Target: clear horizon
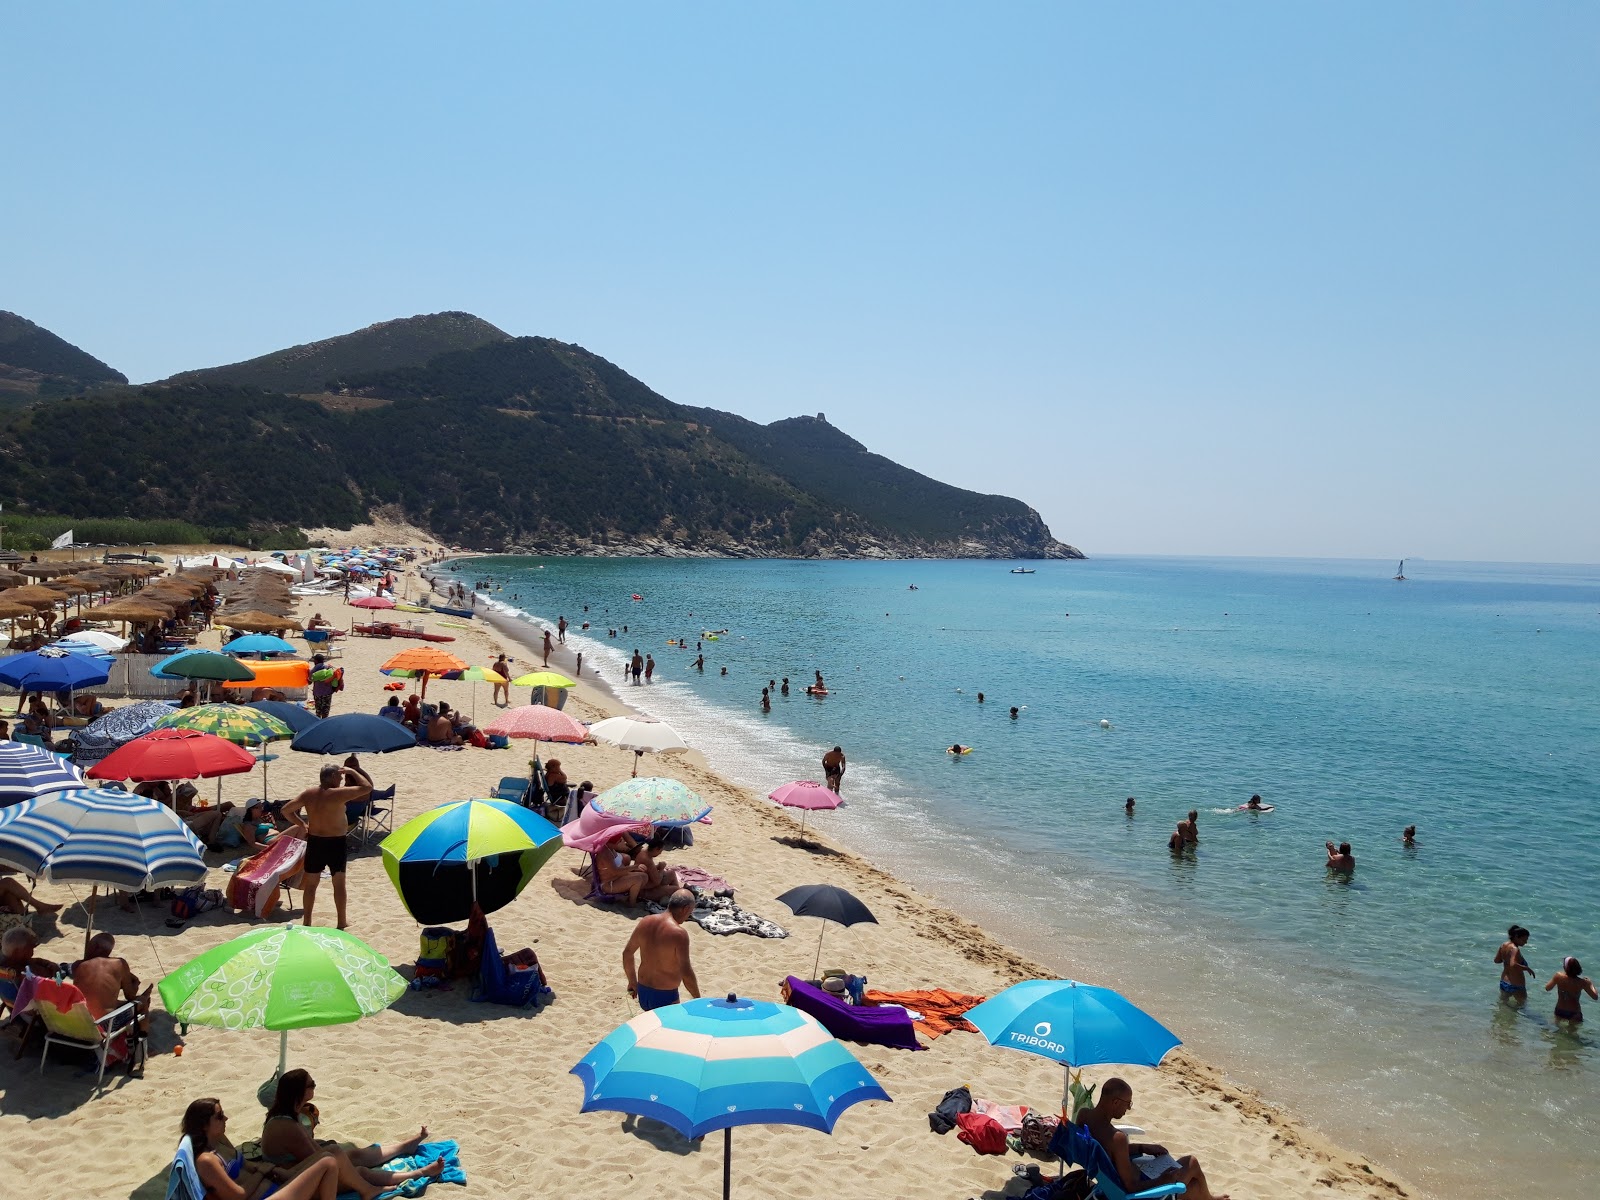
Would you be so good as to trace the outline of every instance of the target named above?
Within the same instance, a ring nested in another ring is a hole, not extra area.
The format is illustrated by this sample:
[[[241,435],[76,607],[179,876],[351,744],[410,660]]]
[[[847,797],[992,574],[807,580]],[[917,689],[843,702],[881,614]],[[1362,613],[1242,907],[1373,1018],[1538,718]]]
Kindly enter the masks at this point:
[[[10,7],[12,179],[0,202],[13,241],[0,302],[140,381],[249,357],[416,313],[463,309],[517,334],[578,342],[677,402],[725,409],[761,421],[815,412],[885,457],[957,486],[1018,497],[1086,554],[1588,563],[1600,562],[1592,447],[1600,443],[1594,329],[1600,328],[1599,156],[1600,82],[1590,63],[1600,12],[1577,4],[1527,10],[1363,3],[1320,9],[1254,3],[1116,8],[1024,3],[981,12],[954,5],[549,8],[283,4],[270,10]]]

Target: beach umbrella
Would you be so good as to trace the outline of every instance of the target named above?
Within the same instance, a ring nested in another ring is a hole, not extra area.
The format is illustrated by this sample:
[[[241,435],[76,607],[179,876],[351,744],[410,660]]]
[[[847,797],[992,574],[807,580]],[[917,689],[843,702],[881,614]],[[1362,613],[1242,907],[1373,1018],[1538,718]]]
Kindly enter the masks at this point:
[[[292,654],[296,653],[296,647],[282,638],[266,633],[255,633],[231,640],[223,646],[223,653],[230,655],[249,655]]]
[[[109,671],[103,662],[52,646],[40,650],[8,656],[0,660],[0,681],[22,691],[59,691],[103,684],[109,679]]]
[[[366,609],[393,609],[396,605],[396,601],[388,597],[370,596],[364,596],[350,601],[351,606]]]
[[[238,745],[253,746],[266,742],[292,737],[293,732],[289,726],[278,718],[249,705],[228,703],[214,703],[171,711],[157,722],[157,727],[192,729],[215,735]]]
[[[74,760],[81,766],[98,761],[118,747],[157,728],[161,719],[171,716],[177,711],[170,702],[148,699],[110,711],[74,733]]]
[[[300,623],[291,618],[276,615],[258,610],[248,610],[233,614],[225,614],[215,619],[216,624],[253,632],[262,632],[296,630],[301,628]]]
[[[346,713],[322,720],[295,736],[291,744],[291,750],[328,755],[336,755],[387,753],[412,748],[416,745],[415,734],[397,722],[367,713]]]
[[[173,811],[153,799],[126,791],[96,788],[51,792],[0,811],[0,864],[52,883],[89,883],[92,887],[88,926],[93,928],[94,900],[100,887],[133,892],[164,886],[189,886],[202,882],[207,874],[200,841]]]
[[[816,979],[826,922],[832,922],[847,927],[861,923],[877,923],[875,917],[863,902],[844,889],[833,885],[801,885],[777,897],[797,916],[817,917],[825,923],[819,928],[819,941],[812,977]]]
[[[92,645],[103,651],[114,652],[126,647],[128,639],[97,630],[81,630],[71,635],[70,641]]]
[[[476,686],[477,682],[487,682],[497,685],[507,683],[506,678],[489,668],[478,666],[470,666],[463,669],[448,670],[433,676],[453,681],[467,681],[472,683],[472,716],[475,724],[475,708]],[[385,674],[400,678],[414,678],[424,673],[420,671],[415,671],[404,668],[384,669]]]
[[[442,674],[447,671],[465,669],[469,664],[456,656],[432,646],[413,646],[402,650],[393,655],[382,664],[380,670],[387,672],[397,670],[427,671],[433,674]]]
[[[83,772],[60,756],[31,745],[7,741],[0,743],[0,808],[8,807],[47,793],[88,787]]]
[[[424,925],[466,920],[475,902],[487,914],[509,905],[562,844],[561,832],[547,820],[515,803],[490,799],[471,799],[437,807],[418,815],[387,836],[380,846],[385,868],[408,913]]]
[[[543,705],[524,705],[505,710],[483,729],[486,734],[518,739],[578,744],[588,740],[589,730],[582,723],[563,713]]]
[[[855,1103],[891,1099],[862,1064],[812,1017],[786,1005],[730,995],[725,999],[700,998],[642,1013],[608,1035],[571,1069],[584,1084],[583,1112],[612,1111],[648,1117],[670,1125],[687,1139],[724,1129],[723,1196],[727,1200],[731,1190],[731,1128],[751,1124],[797,1125],[831,1133],[839,1116]]]
[[[577,686],[575,682],[558,673],[546,669],[528,673],[511,680],[511,686],[530,688],[530,703],[539,703],[545,701],[544,691],[549,690],[561,693],[556,706],[564,706],[566,691]]]
[[[246,706],[267,714],[289,727],[293,734],[297,734],[317,723],[318,719],[313,712],[296,703],[285,701],[260,700],[247,702]]]
[[[596,853],[612,840],[626,833],[650,834],[651,824],[626,817],[614,817],[598,811],[591,805],[585,805],[575,819],[563,825],[561,830],[564,846],[592,853]]]
[[[643,753],[665,753],[688,748],[687,744],[671,726],[652,717],[628,715],[609,718],[595,723],[590,728],[590,733],[598,740],[635,753],[635,760],[632,774],[636,776],[640,758]]]
[[[260,1028],[280,1031],[279,1076],[286,1067],[288,1030],[348,1023],[388,1008],[408,989],[405,979],[393,970],[386,959],[348,931],[290,924],[256,928],[209,950],[165,977],[156,985],[164,1006],[176,1021],[234,1030]]]
[[[151,668],[151,674],[159,677],[232,682],[246,682],[256,679],[254,671],[227,655],[207,650],[187,650],[174,655]]]
[[[234,743],[214,735],[187,728],[160,728],[138,738],[115,750],[86,772],[90,778],[138,782],[216,777],[252,771],[256,762],[254,756]]]
[[[811,781],[796,781],[781,786],[769,794],[769,798],[784,806],[798,808],[803,811],[801,838],[804,838],[806,822],[810,811],[829,810],[839,807],[843,802],[840,796],[824,785]]]
[[[608,815],[624,817],[654,825],[684,826],[702,820],[712,808],[682,782],[673,779],[657,777],[630,778],[604,792],[591,801],[591,806]]]

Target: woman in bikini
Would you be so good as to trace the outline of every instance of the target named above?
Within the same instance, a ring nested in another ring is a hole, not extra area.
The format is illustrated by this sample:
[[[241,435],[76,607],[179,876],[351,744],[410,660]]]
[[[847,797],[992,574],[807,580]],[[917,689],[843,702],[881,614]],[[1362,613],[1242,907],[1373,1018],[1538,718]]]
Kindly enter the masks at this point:
[[[281,1075],[260,1139],[261,1156],[274,1165],[288,1167],[291,1174],[324,1156],[336,1163],[339,1190],[356,1192],[363,1200],[374,1200],[381,1193],[413,1178],[440,1175],[444,1164],[439,1160],[417,1170],[389,1171],[380,1169],[383,1163],[397,1157],[414,1154],[417,1147],[428,1138],[425,1125],[414,1138],[386,1146],[376,1144],[346,1152],[335,1143],[315,1141],[312,1136],[318,1114],[312,1101],[316,1085],[306,1070],[296,1068]]]
[[[1507,940],[1498,948],[1494,961],[1502,966],[1502,973],[1499,983],[1500,992],[1505,999],[1518,1001],[1525,1000],[1527,991],[1527,978],[1533,972],[1522,952],[1531,935],[1530,931],[1514,923],[1507,931]]]
[[[1582,1022],[1581,997],[1586,994],[1593,999],[1600,1000],[1600,993],[1593,982],[1582,975],[1582,966],[1576,958],[1569,957],[1564,960],[1563,969],[1555,974],[1544,987],[1547,992],[1554,989],[1558,992],[1554,1014],[1557,1020],[1577,1024]]]
[[[244,1163],[241,1157],[226,1162],[215,1148],[225,1137],[227,1116],[217,1098],[203,1098],[190,1103],[182,1121],[182,1132],[189,1137],[199,1180],[205,1189],[204,1200],[258,1200],[274,1187],[271,1194],[284,1200],[334,1200],[338,1189],[338,1167],[331,1157],[319,1156],[296,1174],[280,1166],[272,1166],[263,1174],[253,1172],[248,1184],[239,1180]]]

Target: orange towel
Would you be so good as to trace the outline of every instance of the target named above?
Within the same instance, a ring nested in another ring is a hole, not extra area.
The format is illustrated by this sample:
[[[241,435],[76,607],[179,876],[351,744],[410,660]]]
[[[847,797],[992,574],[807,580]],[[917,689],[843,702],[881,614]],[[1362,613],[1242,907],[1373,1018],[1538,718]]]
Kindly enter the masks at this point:
[[[984,1001],[986,997],[964,994],[938,989],[895,992],[867,990],[863,999],[869,1004],[898,1004],[922,1014],[922,1019],[915,1027],[931,1039],[953,1030],[977,1031],[974,1025],[962,1018],[962,1014]]]

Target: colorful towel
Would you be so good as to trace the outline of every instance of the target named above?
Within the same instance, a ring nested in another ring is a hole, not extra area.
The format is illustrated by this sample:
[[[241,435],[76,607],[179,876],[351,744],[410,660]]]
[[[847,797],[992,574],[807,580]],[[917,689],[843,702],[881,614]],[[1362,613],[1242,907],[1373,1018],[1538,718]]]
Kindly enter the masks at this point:
[[[466,1185],[467,1178],[459,1159],[459,1144],[450,1140],[423,1143],[412,1156],[395,1158],[384,1165],[385,1169],[397,1171],[413,1170],[426,1166],[436,1160],[442,1160],[445,1166],[437,1179],[426,1177],[410,1180],[382,1194],[386,1196],[417,1196],[430,1184],[436,1182]]]
[[[673,868],[683,886],[699,891],[714,892],[727,890],[731,892],[732,886],[723,877],[707,872],[699,868],[678,866]]]
[[[974,1098],[972,1112],[992,1117],[1009,1133],[1019,1133],[1023,1125],[1023,1121],[1029,1110],[1027,1106],[1002,1104],[988,1100]]]
[[[923,1017],[919,1031],[933,1039],[952,1030],[977,1031],[976,1027],[962,1018],[962,1014],[984,1001],[985,997],[962,994],[936,987],[936,989],[890,992],[869,989],[863,996],[867,1004],[897,1004],[920,1013]]]

